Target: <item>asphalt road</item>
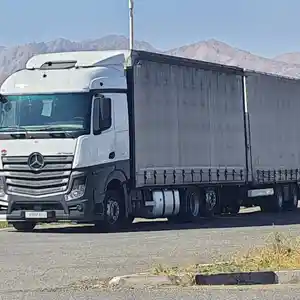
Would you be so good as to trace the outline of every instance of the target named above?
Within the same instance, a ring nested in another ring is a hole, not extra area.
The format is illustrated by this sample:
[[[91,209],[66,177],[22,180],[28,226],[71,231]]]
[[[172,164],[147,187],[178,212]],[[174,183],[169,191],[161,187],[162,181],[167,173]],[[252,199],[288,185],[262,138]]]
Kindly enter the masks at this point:
[[[262,245],[269,234],[276,231],[298,236],[300,229],[300,212],[295,212],[282,215],[264,215],[259,213],[243,214],[235,218],[218,219],[194,228],[190,225],[180,226],[171,229],[168,224],[155,222],[137,224],[131,232],[123,232],[114,234],[96,233],[90,228],[70,228],[50,229],[40,228],[33,233],[19,233],[12,230],[0,231],[0,299],[19,299],[25,293],[29,295],[40,294],[44,290],[51,290],[52,300],[58,289],[78,281],[97,278],[101,279],[117,275],[144,271],[157,263],[170,264],[208,263],[222,258],[227,259],[233,256],[236,251],[243,251],[255,245]],[[211,299],[209,298],[195,298],[191,297],[183,299]],[[80,299],[80,292],[76,292],[76,299]],[[65,294],[66,298],[56,298],[58,299],[72,299]],[[61,297],[63,293],[59,292],[57,297]],[[43,296],[35,299],[47,299]],[[135,299],[129,295],[127,299]],[[6,296],[16,298],[2,298]],[[238,298],[228,298],[224,299],[240,299]],[[104,299],[109,299],[103,294]],[[92,296],[94,292],[90,292]],[[31,299],[28,295],[27,299]]]

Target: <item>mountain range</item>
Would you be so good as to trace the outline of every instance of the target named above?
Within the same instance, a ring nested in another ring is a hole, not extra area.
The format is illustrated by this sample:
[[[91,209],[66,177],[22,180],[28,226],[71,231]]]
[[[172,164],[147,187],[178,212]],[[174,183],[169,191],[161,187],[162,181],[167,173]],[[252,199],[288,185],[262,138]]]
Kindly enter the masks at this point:
[[[157,49],[150,44],[144,41],[135,41],[135,49],[161,53],[206,61],[219,63],[229,65],[239,66],[247,69],[287,76],[291,77],[300,78],[300,52],[288,53],[282,54],[271,59],[261,56],[255,55],[247,51],[233,47],[221,41],[212,39],[164,51]],[[36,54],[52,52],[78,51],[83,50],[95,50],[128,49],[128,40],[126,37],[117,35],[109,35],[99,39],[76,42],[61,38],[48,42],[31,43],[10,47],[0,46],[0,84],[13,72],[25,67],[26,61],[32,56]]]

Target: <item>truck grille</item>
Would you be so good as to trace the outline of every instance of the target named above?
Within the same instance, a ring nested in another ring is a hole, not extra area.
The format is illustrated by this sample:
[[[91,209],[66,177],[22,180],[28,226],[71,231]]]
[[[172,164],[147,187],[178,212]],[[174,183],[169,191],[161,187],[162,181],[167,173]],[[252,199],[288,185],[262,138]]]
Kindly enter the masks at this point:
[[[3,168],[6,185],[6,190],[8,194],[19,194],[35,196],[43,196],[49,194],[64,192],[67,189],[73,160],[73,156],[44,156],[44,166],[38,172],[34,171],[29,167],[28,162],[29,157],[2,157]]]

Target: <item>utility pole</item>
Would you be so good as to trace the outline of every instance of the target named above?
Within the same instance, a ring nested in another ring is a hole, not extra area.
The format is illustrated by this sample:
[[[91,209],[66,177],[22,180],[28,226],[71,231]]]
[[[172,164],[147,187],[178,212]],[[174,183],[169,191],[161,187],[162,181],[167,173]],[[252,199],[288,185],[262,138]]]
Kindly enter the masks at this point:
[[[134,47],[134,0],[128,0],[129,2],[129,50],[132,51]]]

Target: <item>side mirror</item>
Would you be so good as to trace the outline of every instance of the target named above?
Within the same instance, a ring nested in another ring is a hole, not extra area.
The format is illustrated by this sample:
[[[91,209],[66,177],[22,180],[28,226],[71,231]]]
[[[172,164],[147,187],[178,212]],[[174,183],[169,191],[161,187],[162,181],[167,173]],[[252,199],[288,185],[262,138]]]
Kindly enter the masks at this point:
[[[3,96],[5,95],[0,94],[0,102],[3,106],[3,110],[6,112],[10,111],[12,107],[12,105],[10,101],[8,101],[7,97]]]
[[[8,100],[4,95],[0,94],[0,103],[4,103],[3,104],[8,102]]]
[[[12,108],[12,106],[11,102],[6,102],[4,105],[4,110],[5,112],[9,112]]]

